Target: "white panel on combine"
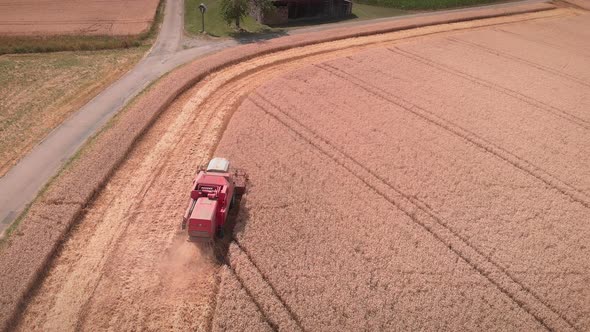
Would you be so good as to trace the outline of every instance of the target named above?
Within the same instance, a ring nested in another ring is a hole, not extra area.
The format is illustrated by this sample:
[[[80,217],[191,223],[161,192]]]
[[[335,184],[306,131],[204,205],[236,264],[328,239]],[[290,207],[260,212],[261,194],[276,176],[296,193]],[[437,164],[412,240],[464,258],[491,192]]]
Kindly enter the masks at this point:
[[[207,171],[216,172],[228,172],[229,170],[229,161],[226,159],[217,157],[212,159],[209,163],[207,167]]]

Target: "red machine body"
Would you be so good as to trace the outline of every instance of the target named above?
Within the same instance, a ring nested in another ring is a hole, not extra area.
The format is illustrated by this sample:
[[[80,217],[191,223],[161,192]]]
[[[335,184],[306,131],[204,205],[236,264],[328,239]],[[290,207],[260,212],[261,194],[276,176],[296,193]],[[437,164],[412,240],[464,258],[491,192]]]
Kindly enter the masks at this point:
[[[183,217],[182,228],[187,230],[189,237],[194,238],[213,238],[217,234],[222,234],[222,228],[226,222],[229,211],[237,197],[241,196],[245,190],[245,175],[237,171],[229,173],[229,162],[221,158],[216,158],[210,162],[210,167],[215,159],[221,159],[225,164],[219,169],[214,169],[200,170],[193,182],[193,186],[190,195],[189,205]]]

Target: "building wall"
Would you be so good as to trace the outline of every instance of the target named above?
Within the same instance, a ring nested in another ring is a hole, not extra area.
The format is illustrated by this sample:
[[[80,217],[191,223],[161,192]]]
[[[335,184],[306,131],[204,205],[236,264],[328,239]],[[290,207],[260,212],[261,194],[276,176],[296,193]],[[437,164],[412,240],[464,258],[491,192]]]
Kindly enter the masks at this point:
[[[269,13],[262,13],[257,8],[250,14],[263,24],[270,25],[278,25],[288,23],[289,19],[296,19],[310,17],[326,17],[326,18],[347,16],[351,14],[352,6],[352,2],[348,0],[281,0],[275,2],[275,10]]]
[[[277,25],[284,24],[288,22],[288,6],[276,6],[272,12],[268,13],[261,13],[259,10],[257,16],[255,16],[258,21],[263,24],[268,25]]]

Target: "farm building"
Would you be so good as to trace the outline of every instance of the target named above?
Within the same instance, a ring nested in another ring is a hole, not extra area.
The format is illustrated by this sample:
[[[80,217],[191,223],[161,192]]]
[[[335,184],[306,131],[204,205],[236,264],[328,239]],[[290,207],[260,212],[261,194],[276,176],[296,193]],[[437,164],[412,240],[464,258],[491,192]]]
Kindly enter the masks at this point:
[[[291,20],[310,18],[333,18],[346,16],[351,14],[352,6],[352,1],[348,0],[278,0],[273,2],[274,10],[267,13],[263,13],[259,10],[255,10],[253,15],[260,23],[271,25],[278,25],[287,23]]]

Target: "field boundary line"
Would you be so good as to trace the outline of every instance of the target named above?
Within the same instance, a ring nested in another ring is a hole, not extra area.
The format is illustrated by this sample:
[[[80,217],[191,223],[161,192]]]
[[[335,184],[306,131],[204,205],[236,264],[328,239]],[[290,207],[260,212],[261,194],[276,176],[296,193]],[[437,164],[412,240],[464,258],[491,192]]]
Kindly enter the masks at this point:
[[[461,138],[479,148],[490,153],[498,158],[544,183],[548,186],[556,189],[565,196],[587,208],[590,209],[590,199],[581,191],[531,163],[492,143],[452,122],[442,118],[425,109],[389,92],[384,90],[354,76],[342,70],[327,64],[315,66],[324,70],[333,75],[349,82],[374,95],[398,106],[422,119],[426,122],[431,123]]]
[[[312,129],[304,125],[260,94],[256,94],[257,98],[262,100],[283,116],[278,115],[264,107],[261,103],[252,98],[248,99],[262,111],[296,134],[299,138],[313,146],[318,152],[332,160],[366,185],[376,193],[409,217],[412,221],[432,235],[436,239],[441,242],[499,290],[548,330],[578,330],[575,326],[565,317],[533,292],[510,275],[508,271],[482,253],[453,229],[421,201],[405,193],[371,170],[318,134]],[[394,192],[398,197],[394,198],[384,190],[378,187],[385,187]],[[368,174],[371,179],[367,179],[361,176],[362,172]],[[297,130],[295,126],[303,127],[303,130]],[[558,322],[562,322],[561,326],[554,326]],[[417,214],[424,213],[424,219]],[[288,120],[280,119],[285,116]],[[348,166],[348,162],[354,166]],[[540,314],[534,311],[541,311]]]

